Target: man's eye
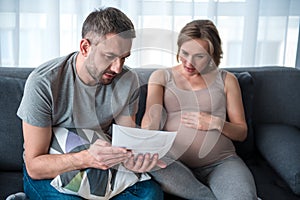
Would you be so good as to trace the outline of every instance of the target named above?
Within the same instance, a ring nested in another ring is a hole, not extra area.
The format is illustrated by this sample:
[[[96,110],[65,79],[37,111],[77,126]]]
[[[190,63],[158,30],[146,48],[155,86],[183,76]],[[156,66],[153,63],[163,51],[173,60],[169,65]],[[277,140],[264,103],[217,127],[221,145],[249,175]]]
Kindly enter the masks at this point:
[[[105,56],[107,60],[114,60],[115,58],[116,57],[111,55],[107,55]]]

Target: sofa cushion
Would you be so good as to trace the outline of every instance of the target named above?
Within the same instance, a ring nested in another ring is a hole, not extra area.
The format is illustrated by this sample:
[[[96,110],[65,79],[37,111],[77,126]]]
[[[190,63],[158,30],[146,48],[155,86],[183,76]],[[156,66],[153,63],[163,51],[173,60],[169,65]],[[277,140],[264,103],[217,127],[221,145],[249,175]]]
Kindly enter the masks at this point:
[[[233,72],[233,74],[237,77],[241,89],[243,105],[244,107],[245,115],[248,128],[248,134],[246,140],[242,142],[234,142],[236,149],[237,152],[242,158],[247,159],[253,155],[255,147],[254,146],[254,140],[253,125],[252,120],[253,122],[253,107],[254,91],[255,87],[253,78],[252,77],[249,72]]]
[[[263,124],[255,127],[256,135],[256,140],[257,146],[259,150],[263,156],[270,164],[283,178],[287,182],[290,187],[296,194],[300,195],[300,150],[299,146],[300,142],[300,130],[295,127],[287,125],[273,124]]]
[[[118,165],[113,168],[105,170],[90,168],[65,172],[57,176],[51,181],[51,185],[61,192],[80,196],[86,199],[109,199],[118,194],[130,186],[141,180],[148,180],[150,177],[144,174],[136,174],[133,172],[128,170],[122,165]],[[49,153],[54,154],[62,154],[83,151],[81,150],[87,149],[98,139],[110,141],[104,133],[86,129],[70,129],[59,127],[52,128],[54,137],[53,137]]]
[[[1,171],[0,176],[0,199],[2,200],[6,199],[9,195],[22,191],[23,191],[23,175],[22,171],[17,171],[19,172],[13,171]]]
[[[7,77],[15,78],[26,79],[29,75],[35,68],[31,68],[15,67],[0,67],[0,76]]]
[[[9,171],[14,170],[22,170],[22,164],[23,142],[21,121],[16,114],[18,108],[22,97],[24,88],[25,80],[23,79],[0,76],[0,114],[0,135],[1,139],[0,152],[0,169]]]
[[[255,123],[281,123],[294,126],[300,128],[300,108],[299,103],[300,95],[299,89],[300,75],[300,70],[295,68],[282,67],[272,68],[259,68],[254,71],[250,72],[255,81],[255,83],[257,86],[255,90],[254,105],[253,115],[254,114]]]
[[[138,111],[136,115],[136,124],[139,126],[141,126],[142,119],[144,115],[146,107],[147,91],[147,87],[148,85],[146,84],[141,86],[140,85],[139,91],[140,89],[139,94],[139,102]]]

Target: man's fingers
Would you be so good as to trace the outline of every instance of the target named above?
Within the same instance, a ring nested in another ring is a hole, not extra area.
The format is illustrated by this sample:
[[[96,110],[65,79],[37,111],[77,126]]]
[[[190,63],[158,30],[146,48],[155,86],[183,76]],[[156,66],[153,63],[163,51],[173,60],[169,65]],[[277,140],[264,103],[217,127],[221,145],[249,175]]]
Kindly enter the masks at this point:
[[[144,156],[141,154],[139,154],[135,159],[135,161],[134,166],[132,170],[138,172],[142,172],[140,170],[143,164],[144,160]]]
[[[150,171],[157,165],[158,159],[158,154],[154,154],[150,160],[149,158],[148,165],[146,171]]]
[[[131,155],[131,157],[127,159],[124,163],[125,167],[129,169],[132,169],[134,166],[134,155]]]
[[[97,139],[95,143],[92,146],[94,145],[96,149],[98,146],[98,148],[102,148],[103,152],[102,150],[101,152],[109,154],[114,154],[125,153],[127,152],[126,148],[122,147],[113,147],[112,148],[111,143],[108,142],[100,139]],[[105,148],[106,147],[108,148]]]
[[[101,139],[97,139],[94,144],[97,145],[104,147],[105,146],[111,146],[111,144],[110,143],[106,141]]]
[[[156,166],[157,166],[161,168],[166,168],[167,166],[167,165],[164,161],[160,160],[158,160],[156,164]]]
[[[126,168],[135,172],[141,173],[150,171],[156,166],[161,167],[159,168],[164,168],[166,167],[166,163],[163,162],[158,160],[158,154],[155,154],[151,157],[150,153],[147,153],[143,155],[141,154],[137,155],[134,159],[127,160],[125,163]]]
[[[132,154],[132,152],[131,151],[127,151],[126,148],[122,147],[113,147],[109,142],[99,139],[92,144],[88,150],[88,151],[93,158],[94,160],[92,161],[93,165],[97,168],[102,168],[100,169],[108,168],[123,162],[127,160]]]

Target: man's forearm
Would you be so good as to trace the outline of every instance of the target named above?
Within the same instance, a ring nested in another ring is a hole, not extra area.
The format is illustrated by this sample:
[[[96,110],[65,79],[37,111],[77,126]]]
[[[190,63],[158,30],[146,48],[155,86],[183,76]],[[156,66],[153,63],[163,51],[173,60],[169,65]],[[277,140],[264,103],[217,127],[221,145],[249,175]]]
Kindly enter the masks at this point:
[[[26,159],[26,154],[25,157],[25,163],[27,171],[30,177],[34,179],[50,179],[56,177],[56,176],[65,172],[79,169],[88,168],[89,166],[89,158],[90,156],[87,150],[85,150],[77,153],[59,154],[48,154],[39,156],[32,159]]]

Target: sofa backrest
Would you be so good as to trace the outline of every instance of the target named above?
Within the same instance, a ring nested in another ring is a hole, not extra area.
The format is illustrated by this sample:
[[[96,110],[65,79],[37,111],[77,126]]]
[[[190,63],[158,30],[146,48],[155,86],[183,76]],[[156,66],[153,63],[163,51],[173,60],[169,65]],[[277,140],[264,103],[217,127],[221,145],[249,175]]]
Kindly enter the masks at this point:
[[[0,138],[1,136],[0,145],[0,170],[9,171],[18,170],[22,170],[22,164],[23,142],[21,120],[17,117],[16,112],[20,102],[23,94],[24,86],[26,79],[28,75],[32,70],[27,68],[8,68],[0,67]]]
[[[239,72],[244,71],[248,71],[253,78],[255,86],[253,104],[253,121],[254,125],[261,124],[272,123],[289,125],[294,126],[300,128],[300,83],[300,70],[295,68],[281,67],[259,67],[255,68],[248,68],[228,69]]]
[[[259,67],[257,68],[227,68],[225,69],[235,73],[240,83],[242,91],[248,126],[248,138],[243,142],[234,142],[237,148],[237,152],[244,158],[250,157],[255,150],[253,127],[258,124],[265,123],[275,123],[291,125],[300,128],[300,94],[299,90],[300,78],[300,70],[292,68],[280,67]],[[34,68],[10,68],[0,67],[0,138],[0,170],[22,170],[23,139],[22,134],[21,120],[17,117],[16,112],[22,97],[24,85],[27,77]],[[145,105],[146,99],[148,78],[155,69],[137,68],[135,70],[138,74],[141,87],[141,93],[139,105],[139,110],[137,114],[137,124],[140,125],[145,109]]]

